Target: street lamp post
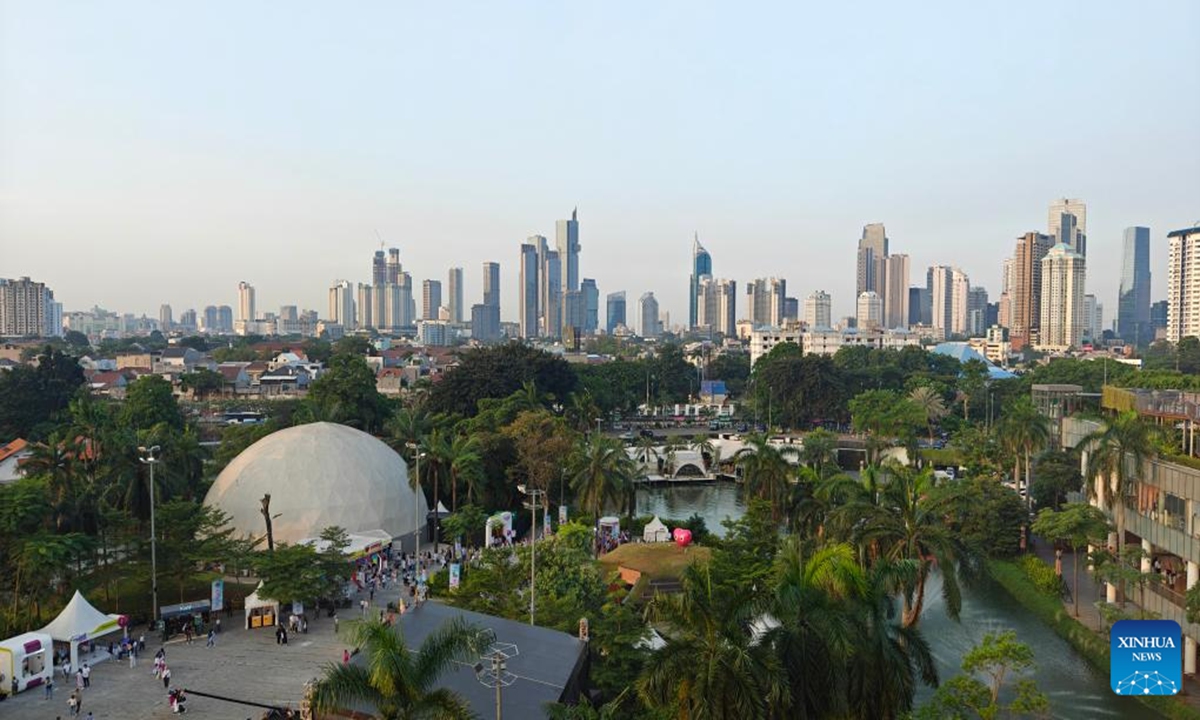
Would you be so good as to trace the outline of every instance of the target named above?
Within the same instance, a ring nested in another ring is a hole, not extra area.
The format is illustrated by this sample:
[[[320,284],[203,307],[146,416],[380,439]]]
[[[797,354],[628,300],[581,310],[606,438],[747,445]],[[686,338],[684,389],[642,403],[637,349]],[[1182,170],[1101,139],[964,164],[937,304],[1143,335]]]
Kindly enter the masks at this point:
[[[480,659],[472,666],[478,682],[485,686],[495,690],[495,712],[496,720],[502,720],[502,689],[513,684],[518,677],[507,670],[507,660],[518,655],[519,651],[515,644],[496,642],[494,631],[486,629],[480,633],[480,639],[486,647],[481,654]]]
[[[536,551],[538,498],[545,495],[545,491],[535,488],[528,488],[525,484],[518,485],[518,490],[530,498],[531,517],[532,521],[531,542],[531,576],[530,599],[530,624],[535,625]]]
[[[420,576],[420,558],[419,554],[420,546],[419,498],[421,492],[420,461],[425,454],[419,451],[419,444],[410,442],[405,444],[407,448],[415,451],[416,469],[416,476],[414,482],[414,527],[415,549],[415,572],[418,583]]]
[[[161,460],[157,457],[161,447],[156,445],[149,448],[138,446],[139,458],[141,463],[149,465],[150,471],[149,489],[150,493],[150,517],[152,576],[152,605],[153,609],[152,622],[158,622],[157,582],[156,551],[155,508],[154,481],[154,467]]]

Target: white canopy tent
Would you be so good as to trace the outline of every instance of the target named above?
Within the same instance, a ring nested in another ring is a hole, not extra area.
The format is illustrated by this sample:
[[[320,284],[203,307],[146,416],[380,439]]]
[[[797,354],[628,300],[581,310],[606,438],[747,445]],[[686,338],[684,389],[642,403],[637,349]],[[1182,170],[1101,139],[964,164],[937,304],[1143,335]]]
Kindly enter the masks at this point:
[[[655,515],[652,520],[644,527],[643,534],[643,541],[648,542],[670,542],[670,532],[663,522]]]
[[[55,619],[41,630],[55,641],[69,643],[72,668],[79,666],[78,648],[79,644],[122,630],[121,616],[114,614],[104,614],[92,606],[77,589],[69,603]]]
[[[278,622],[279,608],[278,601],[265,599],[260,597],[258,591],[262,586],[261,580],[257,589],[245,598],[244,603],[245,611],[245,628],[249,629],[253,627],[270,627]],[[259,619],[257,624],[252,623],[252,617]]]

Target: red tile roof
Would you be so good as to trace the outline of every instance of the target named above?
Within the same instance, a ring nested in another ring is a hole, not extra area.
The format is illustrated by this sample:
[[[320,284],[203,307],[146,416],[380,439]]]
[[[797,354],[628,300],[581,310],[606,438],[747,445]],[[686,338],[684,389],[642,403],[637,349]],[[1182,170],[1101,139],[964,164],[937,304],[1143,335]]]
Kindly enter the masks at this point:
[[[24,450],[29,444],[25,439],[18,438],[0,447],[0,462],[1,462]]]

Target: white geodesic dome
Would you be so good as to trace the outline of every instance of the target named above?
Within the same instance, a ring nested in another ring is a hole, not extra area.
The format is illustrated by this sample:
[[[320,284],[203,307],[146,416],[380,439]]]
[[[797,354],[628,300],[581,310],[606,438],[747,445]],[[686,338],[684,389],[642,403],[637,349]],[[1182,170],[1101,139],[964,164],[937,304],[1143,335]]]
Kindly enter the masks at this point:
[[[268,435],[242,452],[222,471],[206,495],[205,504],[219,508],[231,516],[231,525],[238,536],[264,537],[265,523],[261,510],[261,499],[269,492],[274,541],[291,543],[318,536],[325,527],[337,525],[352,533],[380,529],[395,537],[408,534],[423,525],[427,512],[426,500],[410,487],[406,464],[398,454],[381,441],[368,434],[340,424],[322,422],[288,428]]]

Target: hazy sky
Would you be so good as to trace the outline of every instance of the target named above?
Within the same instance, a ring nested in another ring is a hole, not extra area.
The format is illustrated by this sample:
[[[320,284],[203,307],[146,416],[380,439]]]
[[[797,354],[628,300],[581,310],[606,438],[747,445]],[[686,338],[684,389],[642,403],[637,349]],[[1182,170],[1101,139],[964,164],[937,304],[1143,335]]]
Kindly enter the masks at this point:
[[[1152,227],[1154,299],[1164,297],[1166,232],[1200,221],[1200,2],[809,3],[585,2],[373,3],[69,2],[0,0],[0,278],[27,275],[49,283],[68,311],[92,306],[155,315],[161,301],[181,310],[235,302],[239,279],[257,286],[259,311],[293,303],[327,312],[327,289],[338,278],[367,283],[378,232],[416,279],[445,278],[449,266],[465,267],[465,304],[480,302],[482,261],[501,262],[503,318],[517,318],[517,248],[530,233],[553,238],[555,221],[579,206],[582,277],[596,277],[602,294],[624,289],[631,299],[652,289],[674,322],[685,321],[692,231],[712,253],[715,275],[739,281],[776,274],[800,299],[818,287],[833,294],[835,316],[852,313],[856,241],[865,222],[885,222],[894,252],[911,254],[914,285],[931,263],[954,264],[998,296],[1001,263],[1022,231],[1046,229],[1047,205],[1058,196],[1080,197],[1088,202],[1088,286],[1115,316],[1121,231],[1134,223]]]

